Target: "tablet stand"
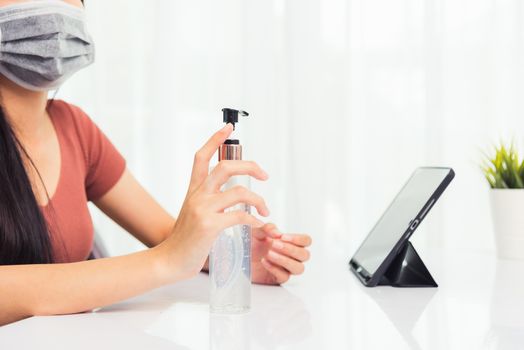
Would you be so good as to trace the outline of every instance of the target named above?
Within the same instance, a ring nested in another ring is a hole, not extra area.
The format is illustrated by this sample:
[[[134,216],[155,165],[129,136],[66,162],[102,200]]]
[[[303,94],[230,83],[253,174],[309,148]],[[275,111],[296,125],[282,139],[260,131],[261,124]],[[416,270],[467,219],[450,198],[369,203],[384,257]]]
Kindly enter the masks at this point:
[[[408,241],[399,252],[385,272],[379,281],[379,285],[387,285],[395,287],[438,287],[438,286],[410,242]]]

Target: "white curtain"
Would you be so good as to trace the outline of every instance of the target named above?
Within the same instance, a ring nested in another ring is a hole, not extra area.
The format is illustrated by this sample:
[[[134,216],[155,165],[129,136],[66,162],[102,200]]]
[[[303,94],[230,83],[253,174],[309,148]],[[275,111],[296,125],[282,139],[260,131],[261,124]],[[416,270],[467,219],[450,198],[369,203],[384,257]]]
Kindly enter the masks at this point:
[[[132,171],[144,185],[169,211],[176,215],[186,192],[194,153],[221,124],[221,107],[239,107],[252,113],[238,127],[246,158],[258,161],[270,174],[270,181],[252,187],[265,197],[272,212],[271,219],[287,231],[312,233],[316,251],[328,251],[350,256],[415,167],[423,165],[453,166],[458,176],[415,237],[421,250],[452,251],[465,248],[475,252],[494,252],[486,184],[478,167],[482,152],[500,139],[521,141],[524,124],[523,111],[524,6],[520,0],[287,0],[133,0],[86,1],[90,28],[97,46],[97,62],[68,81],[56,95],[84,108],[124,154]],[[111,253],[120,254],[141,248],[137,243],[95,211],[95,222]]]

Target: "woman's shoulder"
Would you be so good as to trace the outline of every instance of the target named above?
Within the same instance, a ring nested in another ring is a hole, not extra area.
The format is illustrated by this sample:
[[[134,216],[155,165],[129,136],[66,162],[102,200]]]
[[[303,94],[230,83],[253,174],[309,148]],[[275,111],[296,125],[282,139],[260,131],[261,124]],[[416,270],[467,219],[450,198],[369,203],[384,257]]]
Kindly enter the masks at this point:
[[[75,133],[81,141],[88,141],[92,138],[93,134],[99,132],[97,126],[85,112],[79,107],[73,104],[60,100],[49,100],[48,110],[54,124],[59,126],[62,131],[67,134]]]
[[[73,104],[58,99],[48,100],[48,111],[53,120],[65,126],[74,126],[81,125],[87,123],[92,123],[92,122],[86,113],[79,107]]]
[[[71,143],[79,145],[86,158],[88,158],[100,132],[97,126],[81,108],[73,104],[60,100],[56,99],[54,100],[50,100],[48,106],[48,112],[56,129],[62,136],[62,138],[69,140]]]
[[[125,160],[105,135],[81,108],[61,100],[54,100],[49,107],[48,111],[55,125],[59,125],[58,129],[61,134],[63,139],[67,139],[72,150],[78,155],[82,154],[85,161],[86,173],[85,183],[87,196],[90,201],[98,198],[109,190],[121,176],[125,169]]]

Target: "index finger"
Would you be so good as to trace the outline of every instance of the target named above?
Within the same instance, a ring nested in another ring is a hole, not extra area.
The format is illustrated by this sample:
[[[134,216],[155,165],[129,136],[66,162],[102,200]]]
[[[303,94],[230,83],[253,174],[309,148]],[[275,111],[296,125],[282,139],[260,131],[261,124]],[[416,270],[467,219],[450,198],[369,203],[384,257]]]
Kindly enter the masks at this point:
[[[197,151],[195,155],[190,182],[189,191],[190,192],[196,187],[200,185],[207,176],[209,169],[209,163],[212,157],[220,146],[229,136],[233,132],[233,127],[231,123],[229,123],[218,131],[206,142],[204,146]]]

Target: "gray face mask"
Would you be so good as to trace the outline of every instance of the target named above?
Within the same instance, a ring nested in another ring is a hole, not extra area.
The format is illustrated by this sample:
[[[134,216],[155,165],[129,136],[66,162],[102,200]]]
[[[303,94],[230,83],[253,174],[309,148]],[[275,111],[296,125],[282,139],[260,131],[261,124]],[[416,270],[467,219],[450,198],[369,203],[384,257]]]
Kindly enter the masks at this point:
[[[33,0],[33,1],[0,7],[0,73],[15,83],[30,90],[39,91],[55,90],[68,78],[76,72],[94,61],[94,45],[86,30],[84,10],[59,0]]]

